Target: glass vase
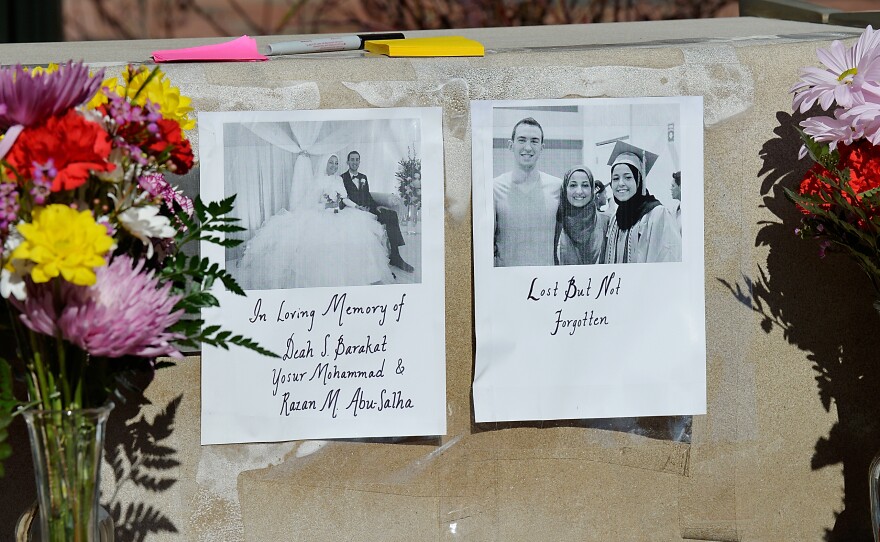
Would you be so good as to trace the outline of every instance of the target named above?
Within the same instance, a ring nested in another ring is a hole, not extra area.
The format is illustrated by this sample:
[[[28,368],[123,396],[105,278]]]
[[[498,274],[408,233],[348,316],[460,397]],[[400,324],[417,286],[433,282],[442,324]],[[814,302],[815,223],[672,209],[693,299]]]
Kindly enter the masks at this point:
[[[420,210],[417,204],[413,203],[406,206],[405,222],[407,226],[407,230],[406,233],[410,234],[414,234],[418,233],[418,225]]]
[[[45,542],[99,542],[98,519],[101,457],[103,449],[106,422],[113,407],[111,403],[98,408],[78,410],[54,411],[31,409],[23,412],[29,434],[37,486],[41,540]]]

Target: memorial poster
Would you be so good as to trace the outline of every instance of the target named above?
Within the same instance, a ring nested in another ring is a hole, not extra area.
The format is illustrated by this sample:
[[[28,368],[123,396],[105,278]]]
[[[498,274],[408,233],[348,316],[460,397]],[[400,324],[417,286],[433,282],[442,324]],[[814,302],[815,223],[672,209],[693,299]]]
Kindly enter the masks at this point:
[[[702,97],[654,98],[505,101],[472,101],[474,269],[476,356],[473,393],[476,422],[681,415],[706,413],[706,356],[705,352]]]
[[[247,293],[243,298],[216,286],[221,308],[203,313],[207,325],[218,325],[253,339],[281,357],[275,360],[237,347],[226,350],[205,346],[202,352],[202,444],[316,439],[436,435],[445,434],[444,249],[443,151],[440,109],[436,108],[224,112],[199,114],[202,200],[214,201],[236,194],[234,215],[247,230],[225,234],[245,241],[234,248],[202,244],[203,255],[222,263]]]

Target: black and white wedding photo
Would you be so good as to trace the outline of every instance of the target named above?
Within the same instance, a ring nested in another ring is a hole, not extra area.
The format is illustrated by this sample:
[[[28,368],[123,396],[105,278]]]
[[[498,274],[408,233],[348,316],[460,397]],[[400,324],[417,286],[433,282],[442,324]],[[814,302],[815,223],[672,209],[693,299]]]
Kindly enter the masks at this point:
[[[247,231],[234,235],[246,242],[226,250],[226,267],[246,290],[255,290],[421,283],[421,150],[419,118],[397,118],[393,119],[232,122],[223,124],[223,178],[225,194],[237,194],[236,212]]]
[[[217,280],[211,290],[224,310],[203,310],[205,322],[252,338],[279,357],[269,365],[235,351],[206,345],[203,349],[201,443],[205,444],[445,434],[445,336],[441,333],[445,320],[444,175],[441,108],[365,108],[276,111],[207,112],[199,115],[200,194],[206,202],[235,196],[235,211],[244,230],[223,232],[242,241],[225,247],[202,241],[201,255],[224,263],[245,291],[239,296]]]
[[[682,245],[680,140],[675,135],[680,122],[678,104],[644,104],[619,102],[615,104],[505,106],[493,108],[492,143],[492,182],[495,219],[493,246],[495,267],[574,265],[629,263],[681,262]]]

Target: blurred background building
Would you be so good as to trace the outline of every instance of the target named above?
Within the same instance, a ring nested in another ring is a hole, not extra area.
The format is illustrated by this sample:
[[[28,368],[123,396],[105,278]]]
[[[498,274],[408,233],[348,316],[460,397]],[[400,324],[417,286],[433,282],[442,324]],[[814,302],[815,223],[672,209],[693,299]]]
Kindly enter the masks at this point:
[[[0,42],[69,41],[253,35],[327,33],[362,31],[488,27],[723,17],[739,16],[739,0],[38,0],[0,0]],[[877,9],[880,0],[808,0],[813,4],[850,11]]]

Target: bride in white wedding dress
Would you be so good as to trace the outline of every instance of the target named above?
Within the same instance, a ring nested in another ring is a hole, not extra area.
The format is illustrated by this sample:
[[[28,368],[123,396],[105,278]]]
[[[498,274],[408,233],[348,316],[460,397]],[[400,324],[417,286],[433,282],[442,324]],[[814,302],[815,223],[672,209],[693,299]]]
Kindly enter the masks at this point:
[[[326,162],[326,174],[317,176],[313,182],[293,187],[289,210],[283,209],[267,220],[247,244],[244,255],[238,268],[238,276],[245,289],[276,289],[335,286],[355,286],[392,282],[385,230],[372,213],[360,210],[347,198],[341,177],[337,175],[340,159],[334,153]],[[344,203],[343,209],[337,208],[340,201]]]

